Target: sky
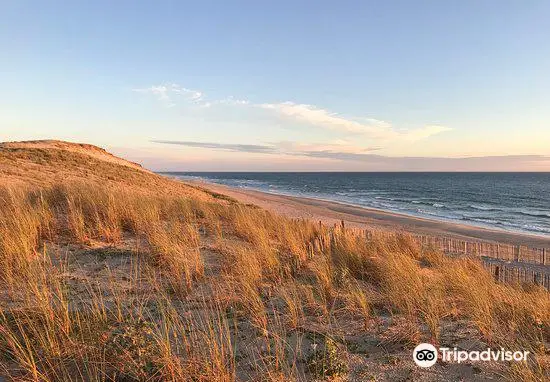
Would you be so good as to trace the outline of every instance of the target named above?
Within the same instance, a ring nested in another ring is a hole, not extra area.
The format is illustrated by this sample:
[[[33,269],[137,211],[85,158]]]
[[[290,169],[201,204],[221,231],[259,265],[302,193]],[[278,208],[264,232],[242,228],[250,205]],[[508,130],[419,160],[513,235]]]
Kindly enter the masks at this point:
[[[0,2],[0,141],[58,139],[95,144],[153,170],[206,171],[550,171],[550,2],[497,0],[455,1],[162,1],[4,1]]]

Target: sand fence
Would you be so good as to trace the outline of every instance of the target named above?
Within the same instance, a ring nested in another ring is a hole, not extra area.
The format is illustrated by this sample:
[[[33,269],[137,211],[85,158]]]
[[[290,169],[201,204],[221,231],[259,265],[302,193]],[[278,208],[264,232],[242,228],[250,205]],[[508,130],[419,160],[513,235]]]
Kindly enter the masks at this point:
[[[458,239],[450,237],[421,235],[412,233],[404,233],[417,241],[424,248],[431,248],[439,250],[450,256],[471,256],[479,258],[497,281],[508,283],[533,283],[544,287],[550,291],[550,248],[532,248],[528,246]],[[372,229],[346,228],[364,236],[366,240],[371,240],[376,237],[390,237],[400,234],[396,232]],[[321,249],[331,245],[331,233],[335,230],[344,228],[344,223],[344,222],[329,229],[329,234],[321,236],[311,249]]]

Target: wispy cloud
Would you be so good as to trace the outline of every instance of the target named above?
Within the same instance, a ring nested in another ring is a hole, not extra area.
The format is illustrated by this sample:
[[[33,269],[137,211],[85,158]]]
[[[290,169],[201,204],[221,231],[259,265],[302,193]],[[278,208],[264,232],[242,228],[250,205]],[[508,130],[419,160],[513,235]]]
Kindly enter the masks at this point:
[[[353,120],[344,118],[335,113],[330,112],[312,105],[302,104],[298,104],[291,102],[284,102],[282,103],[263,104],[255,105],[261,108],[274,111],[283,116],[317,126],[353,133],[362,134],[384,135],[391,132],[391,124],[384,121],[373,119],[367,119],[367,123],[363,123]]]
[[[261,153],[271,154],[279,152],[278,151],[276,146],[264,145],[242,144],[228,144],[205,142],[183,141],[157,140],[153,140],[150,142],[164,144],[178,145],[196,148],[204,148],[213,149],[236,152]]]
[[[394,129],[391,123],[384,121],[371,118],[365,118],[357,119],[347,118],[340,115],[312,105],[302,104],[298,104],[291,102],[282,102],[284,103],[266,104],[260,104],[255,106],[274,111],[284,117],[292,119],[312,125],[348,133],[366,135],[374,139],[404,139],[410,141],[415,141],[426,138],[439,133],[451,130],[449,127],[433,125],[429,126],[425,126],[415,129],[401,131]]]
[[[448,127],[437,125],[427,125],[412,129],[398,129],[389,122],[372,118],[357,118],[347,117],[313,105],[298,103],[289,101],[276,103],[253,103],[245,99],[237,99],[233,97],[211,100],[200,91],[189,89],[176,84],[168,84],[139,89],[134,89],[135,92],[152,94],[167,107],[174,107],[179,99],[187,103],[191,103],[202,108],[208,108],[220,105],[238,106],[264,110],[271,113],[276,117],[319,128],[336,131],[344,135],[360,135],[371,139],[390,140],[398,139],[408,141],[418,141],[452,129]]]
[[[546,166],[550,165],[550,157],[542,155],[514,155],[447,158],[443,157],[423,157],[419,156],[395,157],[372,154],[379,148],[375,147],[358,151],[337,151],[338,145],[329,145],[329,149],[321,145],[310,145],[291,142],[282,142],[262,145],[244,144],[228,144],[208,142],[177,141],[163,140],[154,140],[155,143],[170,144],[198,148],[204,148],[227,151],[274,155],[274,154],[324,159],[347,162],[363,163],[378,170],[431,171],[512,171],[516,169],[529,168],[534,165],[538,164]]]
[[[165,84],[163,85],[153,86],[146,88],[141,88],[133,89],[134,92],[151,94],[154,96],[167,107],[172,107],[176,106],[176,97],[182,97],[186,101],[201,103],[203,102],[203,93],[199,91],[186,88],[176,84]]]
[[[263,145],[251,144],[236,144],[205,142],[166,140],[152,140],[153,143],[177,145],[195,148],[202,148],[234,152],[287,155],[344,160],[365,160],[374,156],[369,153],[379,150],[381,147],[373,147],[363,148],[347,145],[349,144],[307,144],[285,141],[272,143]]]

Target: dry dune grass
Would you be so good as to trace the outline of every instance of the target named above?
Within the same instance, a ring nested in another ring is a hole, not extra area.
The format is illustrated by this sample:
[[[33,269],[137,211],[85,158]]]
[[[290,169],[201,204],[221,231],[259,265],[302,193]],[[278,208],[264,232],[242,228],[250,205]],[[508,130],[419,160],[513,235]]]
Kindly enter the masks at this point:
[[[168,380],[176,381],[293,380],[382,378],[388,370],[371,363],[364,377],[365,354],[381,347],[396,354],[398,374],[411,372],[410,350],[419,341],[447,344],[442,328],[451,324],[470,330],[481,345],[530,350],[534,355],[528,363],[512,364],[497,375],[513,380],[547,380],[550,331],[550,295],[537,286],[498,285],[476,260],[449,258],[429,248],[422,248],[407,234],[376,234],[367,239],[363,232],[285,218],[217,196],[179,193],[175,184],[167,192],[125,185],[117,181],[100,184],[93,179],[36,186],[13,186],[0,188],[0,374],[15,380],[58,381],[80,380],[93,381]],[[94,249],[94,263],[83,263],[83,254]],[[364,351],[356,350],[370,341],[376,344]],[[418,378],[430,378],[430,374],[413,374]],[[438,366],[446,376],[445,366]]]

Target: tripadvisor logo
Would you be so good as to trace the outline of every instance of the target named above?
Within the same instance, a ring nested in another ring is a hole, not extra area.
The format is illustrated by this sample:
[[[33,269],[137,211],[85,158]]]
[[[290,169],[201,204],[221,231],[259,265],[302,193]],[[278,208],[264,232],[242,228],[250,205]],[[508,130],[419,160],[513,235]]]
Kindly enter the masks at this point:
[[[433,366],[437,361],[439,353],[443,362],[453,362],[460,363],[465,362],[511,361],[526,361],[529,351],[511,351],[501,348],[498,350],[487,349],[482,351],[472,351],[458,350],[456,347],[452,349],[443,347],[438,349],[434,346],[428,343],[422,343],[415,347],[413,351],[413,359],[417,365],[424,368]]]
[[[432,345],[427,343],[423,343],[415,347],[413,351],[413,359],[417,365],[424,368],[433,366],[437,362],[438,354],[437,349]]]

